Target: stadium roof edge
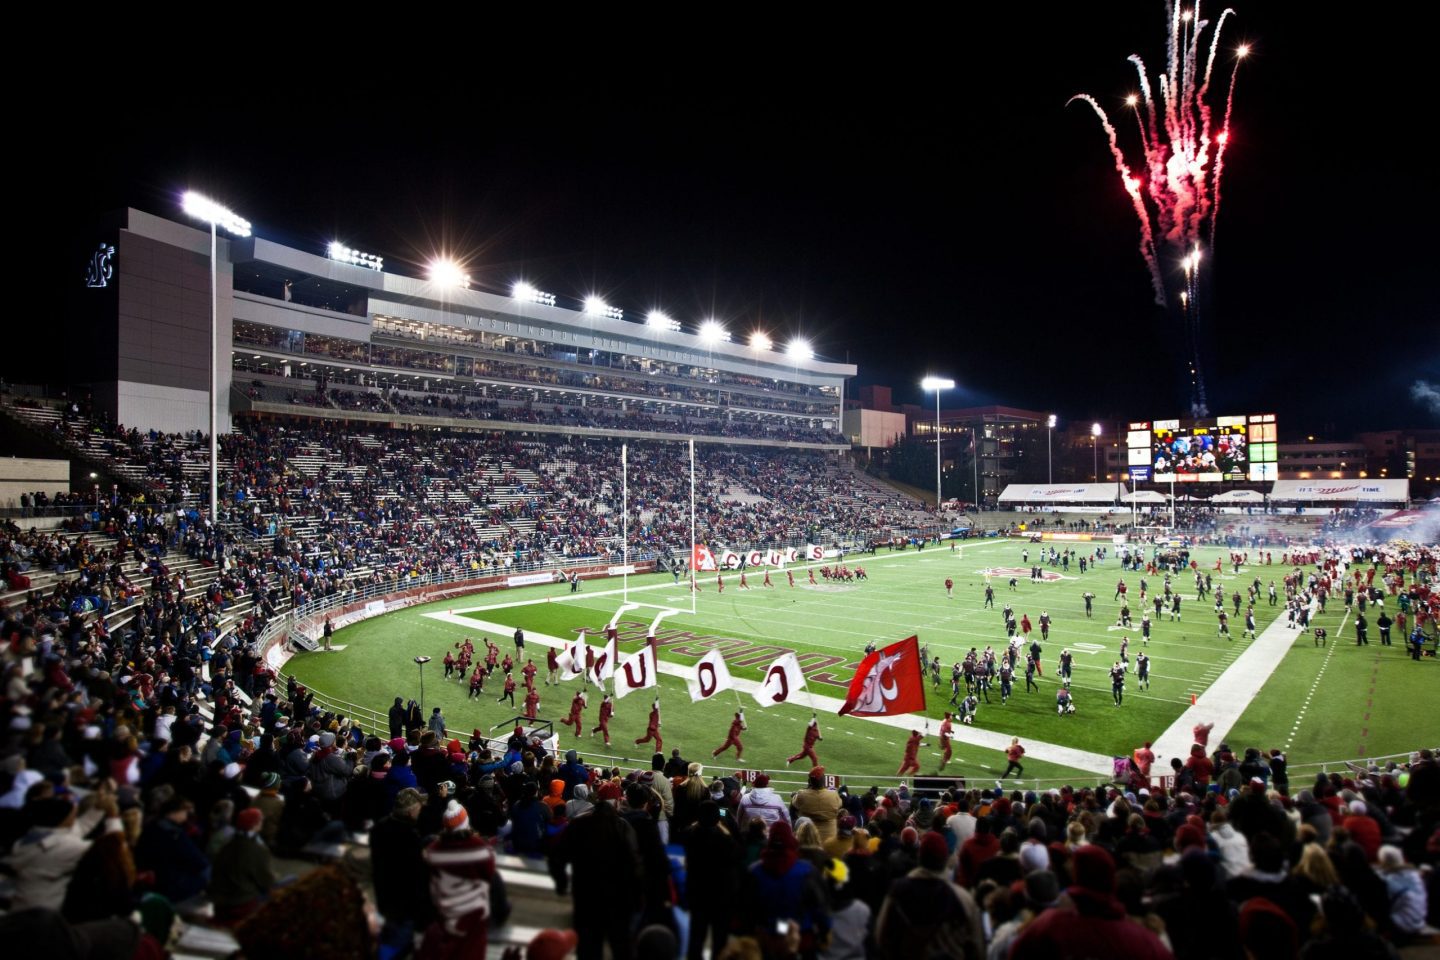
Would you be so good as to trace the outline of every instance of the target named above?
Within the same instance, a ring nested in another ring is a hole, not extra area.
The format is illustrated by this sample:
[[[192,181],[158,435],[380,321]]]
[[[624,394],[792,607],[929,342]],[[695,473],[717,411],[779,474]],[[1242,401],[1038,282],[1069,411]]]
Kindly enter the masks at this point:
[[[241,239],[218,238],[221,259],[232,264],[261,263],[365,290],[378,300],[413,304],[449,313],[502,315],[508,318],[540,320],[590,333],[602,333],[686,351],[702,351],[707,355],[776,370],[789,370],[824,376],[853,377],[858,373],[857,365],[820,359],[796,360],[779,350],[761,353],[740,342],[705,344],[695,332],[661,330],[631,321],[592,317],[575,310],[517,301],[509,297],[478,290],[442,290],[429,280],[369,269],[291,247],[256,235]],[[132,208],[124,209],[124,229],[200,252],[208,252],[209,231]]]

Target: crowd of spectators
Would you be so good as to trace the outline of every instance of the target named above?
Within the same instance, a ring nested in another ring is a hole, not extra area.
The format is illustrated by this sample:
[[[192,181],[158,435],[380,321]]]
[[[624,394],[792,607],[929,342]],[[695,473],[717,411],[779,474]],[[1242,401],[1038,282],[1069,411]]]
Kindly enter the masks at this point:
[[[607,439],[387,430],[358,436],[343,423],[307,420],[284,426],[272,420],[240,418],[220,443],[222,523],[240,525],[279,555],[297,554],[311,572],[369,580],[524,569],[556,560],[614,560],[622,551],[621,444]],[[818,539],[860,538],[928,522],[922,505],[859,475],[833,457],[803,451],[708,445],[697,448],[697,492],[704,537],[727,546],[767,546]],[[164,505],[193,520],[208,464],[208,445],[200,434],[159,434],[77,417],[54,422],[53,430],[73,444],[104,457],[115,472],[132,477],[144,490],[144,503]],[[676,444],[630,442],[630,557],[688,555],[689,475],[686,449]]]
[[[366,954],[481,957],[490,927],[504,922],[510,908],[498,854],[516,855],[547,866],[557,891],[570,897],[581,956],[698,957],[707,945],[717,958],[1043,957],[1316,958],[1392,957],[1395,947],[1432,937],[1440,850],[1440,766],[1428,749],[1397,763],[1291,781],[1277,753],[1196,745],[1173,779],[1153,781],[1136,768],[1125,784],[1034,790],[978,789],[959,780],[933,789],[832,786],[823,767],[810,770],[806,787],[783,796],[762,773],[751,784],[709,775],[678,748],[638,769],[589,764],[519,727],[504,742],[432,728],[415,704],[396,699],[385,730],[369,729],[313,703],[304,687],[259,673],[242,693],[243,646],[207,631],[220,609],[207,594],[193,598],[157,572],[142,615],[121,631],[32,600],[3,611],[7,663],[0,834],[13,887],[0,929],[13,936],[104,921],[160,952],[176,938],[175,915],[206,899],[243,944],[273,928],[291,896],[275,862],[367,837],[379,931]]]

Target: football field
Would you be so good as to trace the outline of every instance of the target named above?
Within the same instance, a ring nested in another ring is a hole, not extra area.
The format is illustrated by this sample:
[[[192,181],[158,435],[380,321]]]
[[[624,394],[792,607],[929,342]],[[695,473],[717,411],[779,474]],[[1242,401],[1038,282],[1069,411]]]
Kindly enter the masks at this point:
[[[1031,581],[1025,551],[1036,562],[1042,545],[997,539],[848,558],[868,572],[867,581],[808,585],[808,567],[796,565],[794,588],[783,571],[771,571],[772,588],[762,587],[763,571],[750,571],[748,591],[739,589],[739,573],[726,573],[723,595],[710,574],[691,614],[691,595],[666,574],[630,578],[627,598],[618,579],[589,581],[574,595],[565,583],[493,592],[395,612],[336,632],[338,652],[297,655],[286,669],[321,694],[383,711],[395,696],[419,699],[416,655],[432,656],[425,675],[425,709],[439,705],[451,730],[491,729],[519,712],[497,701],[501,684],[493,678],[478,701],[459,680],[444,681],[440,659],[464,637],[489,637],[513,653],[512,631],[522,627],[543,680],[546,644],[573,640],[583,628],[594,644],[625,601],[638,605],[618,615],[621,657],[639,648],[654,618],[664,614],[657,630],[665,750],[718,767],[777,770],[796,752],[814,703],[825,736],[817,751],[829,771],[864,781],[894,776],[910,726],[929,733],[921,758],[924,774],[935,773],[940,758],[933,736],[950,699],[950,666],[972,647],[1005,649],[1004,605],[1031,620],[1037,639],[1042,612],[1052,617],[1038,690],[1026,693],[1022,654],[1011,699],[1002,705],[997,681],[972,726],[958,731],[949,773],[991,782],[1006,765],[1000,747],[1014,735],[1030,746],[1022,781],[1098,783],[1104,758],[1126,755],[1143,741],[1156,740],[1214,685],[1237,679],[1228,669],[1253,642],[1242,636],[1245,591],[1257,576],[1263,584],[1255,615],[1261,632],[1283,611],[1283,567],[1254,562],[1235,573],[1227,562],[1214,587],[1225,592],[1232,637],[1218,637],[1212,600],[1196,601],[1192,573],[1176,575],[1172,587],[1183,597],[1181,621],[1139,603],[1140,580],[1147,579],[1152,598],[1164,579],[1125,572],[1134,627],[1117,626],[1116,581],[1123,575],[1114,556],[1085,574],[1046,565],[1043,581]],[[1412,663],[1401,646],[1381,646],[1355,647],[1343,603],[1334,601],[1314,622],[1330,630],[1331,645],[1317,648],[1309,632],[1298,634],[1226,738],[1234,748],[1286,749],[1293,765],[1402,752],[1440,742],[1440,720],[1418,705],[1434,693],[1436,660]],[[942,683],[935,689],[928,678],[926,715],[886,723],[834,714],[868,641],[883,645],[913,634],[942,660]],[[748,693],[728,692],[694,704],[680,675],[711,647],[720,647],[735,678],[758,682],[768,664],[788,650],[798,653],[808,684],[791,705],[762,709]],[[646,689],[616,702],[612,749],[590,736],[599,696],[591,696],[583,738],[561,733],[561,748],[575,746],[588,758],[644,759],[652,749],[632,742],[643,733],[652,693]],[[1062,647],[1074,653],[1074,715],[1058,716],[1055,708],[1056,666]],[[560,721],[579,680],[540,688],[540,718]],[[710,763],[736,709],[743,709],[749,726],[741,761],[731,752]],[[1112,702],[1108,672],[1128,635],[1132,667],[1121,707]],[[1141,650],[1151,657],[1151,689],[1139,690],[1132,664]],[[1197,548],[1191,556],[1211,577],[1220,548]],[[1153,619],[1151,642],[1142,645],[1138,623],[1144,609]],[[996,597],[993,610],[983,606],[987,570]],[[1273,578],[1282,604],[1269,607],[1265,589]],[[1095,593],[1093,617],[1085,617],[1083,594]],[[1229,597],[1238,589],[1243,601],[1238,618]],[[954,597],[946,598],[946,578],[955,581]],[[1057,544],[1088,552],[1094,544]]]

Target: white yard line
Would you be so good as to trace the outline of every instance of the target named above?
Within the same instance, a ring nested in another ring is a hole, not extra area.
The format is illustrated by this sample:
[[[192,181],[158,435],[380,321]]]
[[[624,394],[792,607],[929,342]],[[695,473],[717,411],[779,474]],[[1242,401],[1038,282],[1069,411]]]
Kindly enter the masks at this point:
[[[1214,723],[1209,740],[1214,743],[1222,742],[1292,648],[1302,629],[1287,627],[1283,617],[1278,617],[1241,653],[1231,661],[1224,671],[1153,743],[1152,749],[1156,757],[1157,769],[1162,769],[1171,757],[1186,758],[1194,741],[1193,728],[1200,723]],[[1327,642],[1332,645],[1340,640],[1338,629]],[[1316,606],[1312,603],[1312,619]]]

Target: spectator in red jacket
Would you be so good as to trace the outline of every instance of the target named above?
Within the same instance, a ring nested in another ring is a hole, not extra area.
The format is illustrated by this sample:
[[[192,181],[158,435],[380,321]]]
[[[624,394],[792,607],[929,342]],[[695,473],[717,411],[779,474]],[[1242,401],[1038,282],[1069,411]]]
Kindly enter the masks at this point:
[[[1000,845],[997,837],[992,833],[992,823],[988,817],[979,817],[976,822],[974,835],[962,845],[954,881],[968,889],[973,888],[978,879],[978,871],[980,866],[999,852]]]
[[[1344,819],[1342,825],[1351,835],[1351,839],[1364,850],[1368,861],[1372,864],[1376,863],[1381,845],[1381,832],[1378,822],[1368,815],[1365,801],[1356,800],[1349,803],[1349,813]]]
[[[1204,748],[1197,743],[1192,745],[1189,758],[1186,762],[1185,769],[1189,770],[1197,787],[1202,792],[1207,788],[1214,772],[1214,764],[1205,754]]]

